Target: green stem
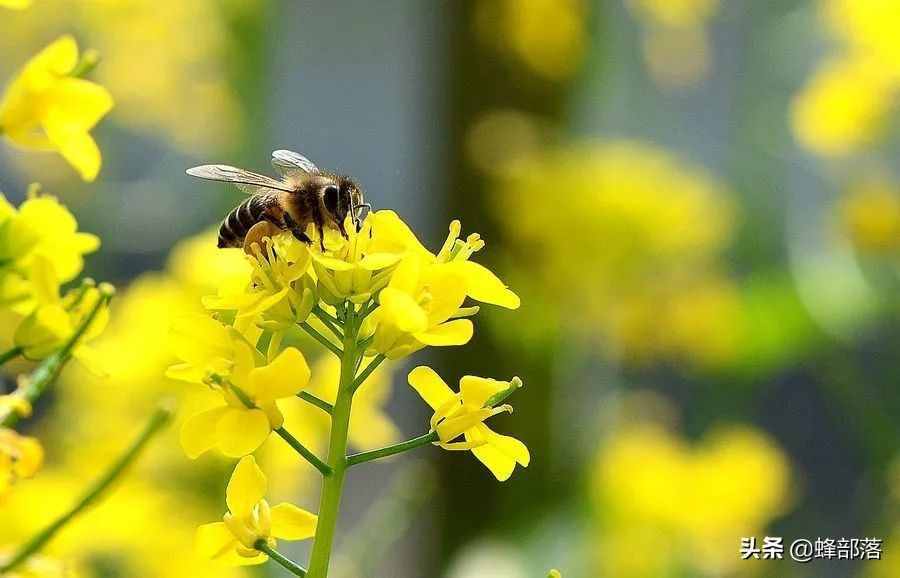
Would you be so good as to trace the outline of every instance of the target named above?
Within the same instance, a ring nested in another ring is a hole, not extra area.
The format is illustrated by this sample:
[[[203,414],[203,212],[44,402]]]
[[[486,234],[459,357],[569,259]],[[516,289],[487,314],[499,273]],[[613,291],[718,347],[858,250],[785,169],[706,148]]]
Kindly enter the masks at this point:
[[[100,56],[99,51],[92,49],[88,49],[84,51],[80,60],[70,74],[73,78],[84,78],[97,67],[100,61]]]
[[[327,338],[320,333],[307,322],[303,322],[299,324],[302,329],[337,356],[342,358],[343,354],[341,349],[335,345]]]
[[[311,451],[307,448],[283,427],[272,430],[277,434],[295,450],[299,454],[303,457],[321,472],[323,476],[331,476],[333,472],[331,467],[320,459]]]
[[[312,312],[323,324],[327,328],[339,339],[344,338],[341,332],[335,324],[337,320],[319,308],[315,308]]]
[[[311,464],[315,467],[325,476],[331,475],[331,468],[306,447],[282,426],[273,430],[277,434],[295,450],[299,454]],[[226,380],[219,380],[219,384],[227,384],[231,389],[239,400],[249,409],[259,409],[251,398],[240,388]]]
[[[333,413],[333,405],[322,399],[306,391],[303,391],[297,394],[297,397],[317,407],[330,415]]]
[[[355,379],[350,386],[351,392],[355,392],[375,370],[386,358],[384,354],[378,354],[363,370]]]
[[[428,433],[406,441],[378,449],[351,455],[347,457],[347,466],[352,466],[377,459],[394,455],[420,447],[435,442],[439,439],[437,433],[433,431]]]
[[[4,575],[25,561],[32,555],[38,551],[64,526],[99,498],[109,487],[136,459],[151,439],[155,435],[169,422],[172,416],[172,411],[162,407],[155,411],[149,419],[141,432],[116,462],[112,464],[105,474],[94,483],[73,507],[33,537],[16,551],[14,555],[4,564],[0,568],[0,575]]]
[[[307,574],[306,570],[270,546],[266,541],[261,539],[254,544],[255,549],[265,553],[273,560],[282,566],[296,576],[305,577]]]
[[[32,405],[55,380],[71,356],[75,346],[104,306],[108,303],[115,291],[110,285],[100,284],[100,296],[80,325],[59,350],[49,356],[35,369],[22,386],[16,391]],[[17,423],[20,417],[17,412],[11,412],[5,415],[0,412],[0,426],[12,427]]]
[[[11,360],[21,355],[24,348],[16,346],[0,354],[0,366]]]
[[[355,314],[352,307],[347,310],[344,328],[343,353],[341,360],[340,382],[333,410],[327,461],[332,470],[332,475],[324,479],[319,509],[317,530],[310,558],[309,573],[310,578],[326,578],[327,574],[338,516],[345,474],[347,468],[346,453],[353,392],[352,388],[357,360],[357,328],[355,324]]]

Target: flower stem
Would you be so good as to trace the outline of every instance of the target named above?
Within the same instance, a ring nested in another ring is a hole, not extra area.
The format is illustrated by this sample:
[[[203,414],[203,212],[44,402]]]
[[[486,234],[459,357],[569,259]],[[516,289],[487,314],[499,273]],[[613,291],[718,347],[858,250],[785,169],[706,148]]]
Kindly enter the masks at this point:
[[[161,406],[152,414],[141,432],[115,463],[112,464],[103,476],[94,482],[72,508],[62,515],[20,547],[12,557],[0,567],[0,575],[4,575],[22,563],[39,550],[62,528],[86,508],[96,501],[101,495],[137,458],[148,443],[170,420],[172,416],[172,410]]]
[[[17,357],[22,354],[24,348],[18,347],[14,347],[0,354],[0,366],[11,360]]]
[[[331,468],[306,447],[282,426],[273,430],[277,434],[286,442],[298,453],[325,476],[331,475]],[[227,383],[238,399],[249,409],[259,409],[251,398],[240,388],[226,380],[220,380],[220,383]]]
[[[384,354],[379,354],[363,369],[350,386],[351,392],[355,392],[365,381],[371,374],[386,358]]]
[[[255,549],[265,553],[273,560],[282,566],[296,576],[301,577],[305,577],[307,574],[306,570],[270,546],[268,544],[265,540],[258,540],[254,545]]]
[[[78,342],[101,310],[109,302],[115,290],[109,285],[101,284],[99,298],[82,322],[60,349],[45,359],[32,373],[18,390],[19,394],[32,405],[55,380],[65,365],[71,357],[72,353]],[[0,412],[0,426],[12,427],[18,422],[20,415],[16,412],[11,412],[5,415]]]
[[[334,324],[339,322],[326,312],[316,307],[312,312],[338,339],[342,339],[343,335],[337,326]]]
[[[358,355],[357,346],[358,329],[355,323],[355,313],[352,307],[347,310],[344,325],[343,353],[341,360],[340,382],[333,410],[327,461],[332,470],[332,475],[325,478],[321,495],[316,535],[310,558],[309,573],[310,578],[326,578],[327,574],[338,516],[345,474],[347,468],[346,451],[353,392],[352,388]]]
[[[272,430],[281,437],[286,442],[298,453],[321,472],[323,476],[330,476],[333,472],[331,467],[320,459],[310,450],[306,447],[283,427]]]
[[[300,323],[300,327],[321,344],[335,354],[339,358],[343,356],[343,351],[335,345],[326,337],[319,332],[307,322]]]
[[[373,460],[398,454],[407,451],[435,442],[439,439],[437,433],[433,431],[412,439],[378,449],[351,455],[347,457],[347,463],[348,467]]]
[[[330,415],[333,413],[333,405],[322,399],[306,391],[303,391],[297,394],[297,397],[317,407]]]

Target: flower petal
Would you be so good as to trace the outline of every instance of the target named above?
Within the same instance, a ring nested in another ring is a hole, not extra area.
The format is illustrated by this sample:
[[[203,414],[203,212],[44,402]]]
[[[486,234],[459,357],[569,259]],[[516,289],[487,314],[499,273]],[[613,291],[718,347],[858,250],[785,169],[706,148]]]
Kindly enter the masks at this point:
[[[191,459],[195,459],[217,445],[217,425],[222,416],[228,411],[228,407],[222,406],[194,414],[186,419],[182,425],[180,432],[180,442],[185,452]]]
[[[263,499],[267,490],[267,478],[257,465],[253,456],[246,456],[241,459],[233,472],[226,490],[226,501],[229,511],[236,517],[249,516],[254,506]]]
[[[439,325],[422,332],[415,333],[415,337],[420,341],[426,345],[435,346],[447,346],[462,345],[468,342],[471,338],[473,334],[473,325],[471,321],[467,319],[456,319]]]
[[[457,261],[449,265],[459,269],[466,279],[466,292],[474,300],[504,307],[510,309],[517,309],[520,305],[520,298],[506,286],[495,274],[485,267],[475,262],[469,261]]]
[[[379,299],[382,310],[380,314],[382,319],[390,320],[400,331],[411,333],[423,331],[428,327],[428,318],[426,313],[409,294],[391,287],[386,287],[380,294]]]
[[[461,377],[460,384],[460,390],[464,403],[479,407],[483,407],[485,403],[489,398],[498,393],[505,390],[509,387],[509,382],[474,376],[467,376]]]
[[[436,410],[454,399],[455,395],[449,387],[432,368],[425,366],[418,366],[411,371],[408,375],[408,382],[431,408]]]
[[[264,442],[271,432],[270,424],[266,413],[258,409],[248,409],[228,408],[227,412],[218,421],[216,432],[218,447],[224,454],[230,457],[240,457],[252,453]]]
[[[318,516],[289,503],[280,503],[271,509],[271,532],[274,537],[289,540],[302,540],[310,538],[315,535]]]
[[[216,522],[198,526],[195,537],[195,549],[200,556],[209,559],[219,559],[233,549],[236,543],[236,539],[227,528],[223,522]]]
[[[292,346],[281,352],[272,362],[265,366],[254,369],[250,372],[251,387],[258,403],[263,403],[295,395],[307,386],[311,375],[308,364],[300,351]]]
[[[466,438],[480,438],[488,440],[486,444],[472,450],[473,454],[492,472],[499,481],[506,481],[511,476],[517,462],[526,468],[530,461],[530,454],[525,444],[515,438],[495,433],[483,423],[472,429],[475,431],[466,432]]]

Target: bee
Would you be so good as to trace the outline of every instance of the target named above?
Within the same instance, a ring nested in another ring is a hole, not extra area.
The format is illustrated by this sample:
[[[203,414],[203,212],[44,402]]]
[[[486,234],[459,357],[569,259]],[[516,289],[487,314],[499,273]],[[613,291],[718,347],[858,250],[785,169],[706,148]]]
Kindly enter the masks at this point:
[[[218,248],[244,247],[281,231],[289,231],[299,240],[308,244],[312,241],[305,231],[311,222],[318,233],[320,246],[324,252],[323,228],[327,227],[337,230],[346,238],[345,219],[350,215],[358,231],[365,215],[372,207],[364,201],[362,189],[350,177],[322,171],[306,157],[288,150],[277,150],[272,153],[272,165],[280,175],[279,179],[231,166],[218,164],[197,166],[186,170],[188,175],[208,180],[232,183],[238,188],[251,196],[229,212],[222,222],[218,236]]]

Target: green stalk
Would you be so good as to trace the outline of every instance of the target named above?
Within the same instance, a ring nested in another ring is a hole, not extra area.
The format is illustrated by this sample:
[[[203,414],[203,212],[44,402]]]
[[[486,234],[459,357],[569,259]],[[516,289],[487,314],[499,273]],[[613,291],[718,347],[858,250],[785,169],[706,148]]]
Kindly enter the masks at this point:
[[[273,560],[282,566],[296,576],[304,578],[307,574],[306,570],[270,546],[266,541],[261,539],[254,544],[255,549],[265,553]]]
[[[105,284],[100,284],[101,293],[87,316],[83,319],[81,324],[58,351],[47,357],[32,373],[21,387],[16,391],[32,405],[55,380],[71,356],[78,342],[103,307],[107,305],[114,292],[112,286]],[[0,414],[0,426],[12,427],[17,423],[20,417],[17,412],[11,412],[6,415]]]
[[[428,433],[406,441],[370,451],[354,454],[347,457],[347,463],[348,467],[369,461],[390,456],[407,451],[438,441],[439,438],[437,433],[433,431]]]
[[[343,357],[344,352],[330,341],[330,340],[319,332],[307,322],[303,322],[299,325],[304,331],[333,353],[338,357]]]
[[[0,366],[11,360],[17,357],[22,354],[24,348],[18,347],[14,347],[0,354]]]
[[[331,475],[331,468],[306,447],[282,426],[272,430],[278,435],[299,454],[318,470],[325,476]],[[249,409],[259,409],[250,397],[240,388],[228,381],[219,379],[218,382],[226,384],[240,401]]]
[[[328,571],[346,470],[348,466],[346,457],[347,443],[353,393],[352,388],[358,356],[357,347],[358,328],[355,324],[355,312],[351,306],[347,312],[344,328],[343,353],[341,360],[340,382],[333,410],[327,463],[332,470],[332,474],[324,479],[319,509],[317,529],[309,565],[309,578],[326,578]]]
[[[306,391],[303,391],[297,394],[297,397],[331,415],[333,411],[333,406],[326,401]]]
[[[96,501],[103,493],[136,459],[151,439],[155,435],[169,422],[172,416],[172,411],[166,408],[159,407],[149,419],[141,432],[116,462],[112,464],[105,474],[94,483],[73,507],[33,537],[21,547],[17,551],[7,562],[0,567],[0,575],[4,575],[27,560],[30,556],[38,551],[62,528],[86,508]]]

